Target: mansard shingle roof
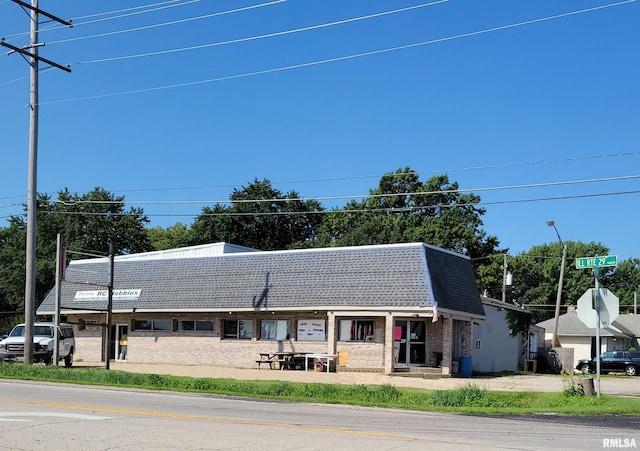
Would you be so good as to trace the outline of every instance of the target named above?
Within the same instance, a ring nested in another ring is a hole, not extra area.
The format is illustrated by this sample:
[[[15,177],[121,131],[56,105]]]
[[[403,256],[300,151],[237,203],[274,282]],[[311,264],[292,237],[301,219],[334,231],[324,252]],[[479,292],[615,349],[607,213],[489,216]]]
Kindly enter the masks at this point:
[[[113,310],[214,311],[230,311],[260,309],[291,310],[317,308],[327,309],[406,308],[430,307],[437,301],[438,307],[483,316],[484,312],[470,261],[467,257],[420,243],[281,251],[232,253],[221,255],[149,259],[115,258],[114,289],[142,290],[137,300],[120,300],[114,297]],[[108,259],[76,260],[67,268],[61,296],[61,309],[106,309],[106,301],[75,301],[77,291],[103,289],[108,279]],[[41,314],[53,312],[53,290],[37,310]]]

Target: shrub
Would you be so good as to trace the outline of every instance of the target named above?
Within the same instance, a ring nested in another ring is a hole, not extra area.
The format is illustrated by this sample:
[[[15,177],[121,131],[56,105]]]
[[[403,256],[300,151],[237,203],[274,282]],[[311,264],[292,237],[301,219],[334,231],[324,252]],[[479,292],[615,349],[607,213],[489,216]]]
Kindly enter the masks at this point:
[[[584,388],[582,384],[573,377],[564,381],[564,387],[563,392],[566,397],[579,396],[584,396],[585,394]]]

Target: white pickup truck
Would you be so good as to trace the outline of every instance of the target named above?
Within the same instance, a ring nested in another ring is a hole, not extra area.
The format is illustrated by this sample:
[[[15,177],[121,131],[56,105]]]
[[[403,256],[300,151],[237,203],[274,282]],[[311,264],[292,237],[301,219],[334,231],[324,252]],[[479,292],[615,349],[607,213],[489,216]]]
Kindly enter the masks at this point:
[[[54,340],[54,329],[55,325],[52,323],[34,323],[34,338],[33,363],[41,362],[48,365],[53,362]],[[0,341],[0,361],[17,361],[24,360],[24,345],[25,324],[18,324],[13,329],[5,340]],[[75,351],[75,341],[73,327],[69,324],[60,324],[58,329],[59,349],[58,361],[64,359],[65,367],[71,367],[73,363],[73,355]]]

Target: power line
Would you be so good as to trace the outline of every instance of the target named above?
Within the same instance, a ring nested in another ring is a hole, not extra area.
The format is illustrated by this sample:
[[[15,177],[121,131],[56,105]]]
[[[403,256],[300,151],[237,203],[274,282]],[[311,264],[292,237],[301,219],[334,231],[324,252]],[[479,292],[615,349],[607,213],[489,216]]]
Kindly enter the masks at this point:
[[[103,16],[111,14],[118,14],[122,12],[126,12],[146,8],[154,8],[143,11],[115,16],[86,22],[74,23],[74,27],[110,20],[112,20],[153,12],[164,9],[187,5],[193,3],[199,2],[200,0],[170,0],[165,2],[148,5],[144,5],[118,10],[77,17],[71,19],[72,21],[87,18]],[[11,38],[11,39],[29,35],[28,31],[5,36],[5,38]],[[65,27],[53,26],[39,31],[41,32],[57,30],[64,28]],[[168,4],[168,3],[173,5],[157,7],[155,6]],[[175,5],[176,1],[181,3]]]
[[[318,179],[311,179],[279,181],[271,181],[272,185],[311,183],[330,182],[358,180],[374,178],[379,179],[386,175],[400,176],[411,174],[448,174],[453,172],[479,170],[528,166],[599,159],[606,158],[630,156],[640,156],[640,152],[630,152],[565,158],[513,163],[498,164],[433,170],[420,170],[398,173],[354,176],[338,177]],[[181,187],[141,189],[124,189],[114,190],[114,192],[124,193],[129,192],[175,191],[182,190],[197,190],[227,188],[237,188],[243,184],[234,184],[232,185],[217,185],[186,187]]]
[[[119,19],[125,17],[153,12],[164,9],[178,7],[200,2],[202,0],[167,0],[169,1],[145,5],[136,6],[128,8],[82,16],[74,17],[73,20],[78,20],[87,19],[114,14],[126,13],[127,14],[108,17],[109,18],[94,21],[77,23],[74,25],[84,25],[94,23],[99,21]],[[129,14],[129,11],[134,11],[139,10],[149,8],[143,11],[139,11],[135,13]]]
[[[367,194],[317,197],[286,198],[268,199],[214,200],[170,201],[125,201],[129,205],[149,205],[153,204],[160,205],[217,204],[233,204],[287,202],[301,201],[299,202],[312,201],[343,200],[362,199],[391,198],[401,196],[425,196],[437,194],[457,194],[472,193],[488,191],[508,190],[530,188],[550,187],[562,185],[578,184],[639,179],[640,175],[625,176],[553,182],[530,184],[499,186],[480,188],[451,189],[432,191],[404,192],[400,193]],[[90,204],[118,204],[123,202],[117,201],[85,200],[70,202],[58,200],[54,200],[55,203],[59,203],[65,205]]]
[[[432,6],[450,1],[451,0],[439,0],[434,2],[426,3],[409,7],[341,20],[307,27],[256,36],[194,46],[133,55],[124,56],[91,60],[73,63],[73,65],[78,64],[87,64],[108,62],[174,53],[213,47],[251,41],[323,28],[353,22],[404,12],[411,10]],[[143,30],[150,27],[139,27],[110,33],[81,37],[60,41],[56,41],[48,42],[48,45],[59,43],[105,36],[112,34],[118,34],[126,32]],[[184,21],[190,21],[243,10],[247,8],[238,10],[234,10],[186,19]],[[27,77],[23,77],[0,84],[0,86],[11,84],[25,79]],[[182,22],[182,21],[174,21],[151,26],[152,28],[160,26],[170,25]],[[73,26],[83,25],[88,23],[77,23]],[[110,20],[124,16],[109,17]],[[47,29],[49,30],[61,28],[59,27]],[[265,5],[259,5],[252,8],[259,7]],[[172,3],[178,0],[171,0]],[[173,6],[183,6],[182,5],[171,5]],[[144,13],[156,10],[142,12]]]
[[[330,210],[308,211],[270,212],[255,212],[233,213],[229,212],[213,213],[150,213],[146,212],[140,213],[117,213],[121,216],[166,217],[192,217],[225,216],[268,216],[291,215],[342,214],[367,213],[381,213],[396,214],[409,213],[414,210],[445,208],[476,207],[480,206],[506,204],[524,203],[578,199],[635,194],[639,194],[640,190],[626,191],[603,193],[553,197],[498,201],[493,201],[473,203],[459,203],[451,205],[438,204],[418,207],[394,208],[360,209],[336,209]],[[96,212],[76,212],[44,211],[43,213],[48,214],[84,216],[106,216],[108,213]],[[24,216],[24,213],[21,214],[0,216],[0,220],[12,217]],[[122,203],[126,205],[127,201]]]
[[[376,208],[319,210],[307,211],[265,212],[247,212],[189,213],[164,213],[160,214],[148,213],[117,213],[121,216],[166,217],[202,217],[229,216],[233,217],[252,216],[271,216],[337,214],[372,213],[378,213],[397,214],[410,213],[415,210],[470,207],[504,204],[523,203],[577,199],[611,196],[636,194],[640,193],[640,190],[564,196],[535,198],[514,200],[494,201],[471,203],[437,204],[415,207],[391,208]],[[88,216],[105,216],[110,213],[99,212],[53,211],[45,211],[42,213],[51,214],[79,216],[85,215]],[[125,206],[128,202],[122,202]]]
[[[447,174],[453,172],[529,166],[610,158],[614,158],[640,155],[640,151],[635,152],[613,153],[587,156],[520,162],[454,168],[434,170],[426,170],[384,174],[326,178],[322,179],[307,179],[270,182],[272,186],[287,184],[292,184],[330,182],[358,180],[388,176],[399,177],[410,174],[425,174],[434,173]],[[198,190],[206,190],[226,188],[237,188],[243,184],[233,184],[229,185],[213,185],[182,187],[169,187],[138,189],[114,189],[115,193],[175,191]],[[583,182],[590,182],[609,181],[627,178],[636,178],[640,176],[622,176],[597,179],[588,179]],[[577,183],[581,181],[560,181],[558,182],[549,182],[549,186],[553,184],[566,184]],[[24,195],[13,195],[15,196],[0,197],[0,200],[20,198]],[[486,190],[494,190],[499,187],[469,189],[465,191]],[[352,198],[360,198],[369,195],[359,195],[357,196],[342,196]],[[525,187],[544,184],[515,185]],[[227,202],[225,201],[208,201],[197,201],[198,203],[207,202]],[[52,196],[58,193],[40,193]],[[326,198],[318,197],[313,199],[319,200]],[[11,204],[15,206],[21,204]],[[10,206],[1,206],[5,208]],[[465,190],[457,190],[460,192]]]
[[[227,76],[161,86],[124,91],[116,93],[96,95],[41,103],[41,105],[47,105],[99,99],[158,91],[168,89],[193,86],[256,76],[315,66],[371,56],[404,50],[490,33],[567,17],[635,2],[638,0],[625,0],[625,1],[554,15],[476,31],[404,45],[354,54],[280,67]]]
[[[83,61],[74,64],[87,64],[108,62],[145,57],[196,50],[263,39],[320,29],[338,25],[376,18],[426,7],[432,6],[450,1],[451,0],[441,0],[433,2],[426,3],[409,7],[388,11],[362,16],[310,26],[278,32],[230,40],[204,44],[194,46],[129,55],[91,60]]]
[[[103,37],[151,29],[168,26],[200,20],[234,13],[248,11],[254,9],[275,5],[288,1],[286,0],[275,0],[270,2],[224,11],[209,14],[205,15],[156,24],[115,31],[102,33],[88,36],[72,38],[48,42],[49,45],[72,42],[82,40]]]

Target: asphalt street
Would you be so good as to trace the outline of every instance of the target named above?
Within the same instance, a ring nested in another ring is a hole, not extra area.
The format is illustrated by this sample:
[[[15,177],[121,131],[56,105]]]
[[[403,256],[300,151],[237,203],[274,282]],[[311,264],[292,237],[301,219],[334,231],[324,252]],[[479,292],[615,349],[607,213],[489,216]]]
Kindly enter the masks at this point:
[[[510,416],[476,416],[304,403],[275,402],[217,396],[188,395],[175,393],[0,380],[0,449],[25,450],[55,449],[76,450],[174,450],[178,449],[225,450],[326,450],[330,449],[409,450],[441,449],[456,450],[572,450],[601,449],[613,444],[639,445],[638,418],[625,416],[573,417],[558,415]]]

